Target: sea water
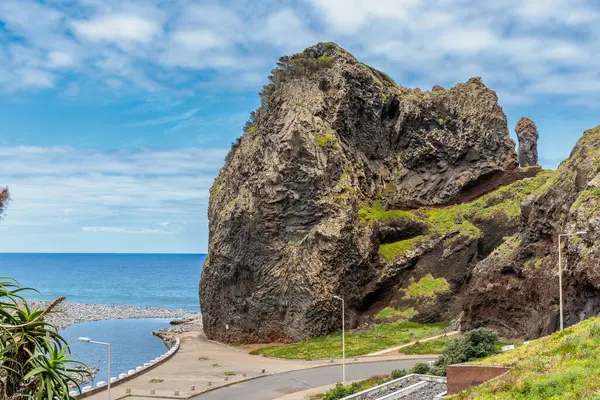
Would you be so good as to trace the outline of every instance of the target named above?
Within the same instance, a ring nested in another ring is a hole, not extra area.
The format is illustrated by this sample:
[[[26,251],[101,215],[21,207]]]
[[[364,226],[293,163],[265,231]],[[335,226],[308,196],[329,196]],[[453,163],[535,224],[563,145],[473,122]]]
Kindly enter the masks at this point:
[[[131,305],[142,307],[157,307],[199,311],[198,284],[205,255],[92,254],[10,254],[0,253],[0,275],[16,278],[21,286],[36,288],[40,293],[28,292],[25,298],[39,300],[50,300],[65,295],[68,301],[81,303],[100,304]],[[111,376],[116,377],[159,356],[168,350],[163,342],[151,332],[169,326],[169,319],[126,319],[78,323],[67,328],[60,333],[69,341],[74,357],[89,365],[101,367],[94,382],[107,381],[107,347],[79,342],[77,337],[90,337],[94,340],[112,343],[112,355]]]
[[[73,358],[91,366],[98,366],[99,370],[95,378],[95,382],[108,381],[108,348],[102,345],[80,342],[77,338],[88,337],[96,341],[111,343],[111,375],[115,377],[147,362],[167,352],[168,349],[161,339],[153,335],[153,331],[169,326],[170,319],[125,319],[121,320],[110,320],[80,323],[72,325],[60,333],[69,342]]]
[[[20,285],[37,289],[39,293],[29,292],[26,297],[36,300],[50,300],[65,295],[68,301],[81,303],[102,304],[131,305],[143,307],[157,307],[195,311],[199,311],[198,284],[205,255],[171,254],[32,254],[0,253],[0,276],[10,276],[18,280]]]

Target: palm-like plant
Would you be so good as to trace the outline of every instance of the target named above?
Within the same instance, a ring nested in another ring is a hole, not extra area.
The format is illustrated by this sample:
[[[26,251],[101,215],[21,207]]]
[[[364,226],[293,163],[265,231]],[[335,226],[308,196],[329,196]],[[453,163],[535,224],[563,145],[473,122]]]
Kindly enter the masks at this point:
[[[16,281],[7,277],[0,277],[0,400],[27,397],[42,400],[69,399],[69,384],[78,385],[72,374],[89,375],[87,369],[78,367],[84,364],[69,358],[69,346],[57,332],[55,328],[47,323],[44,319],[65,297],[58,298],[45,309],[31,309],[22,297],[22,293],[33,289],[20,287]]]

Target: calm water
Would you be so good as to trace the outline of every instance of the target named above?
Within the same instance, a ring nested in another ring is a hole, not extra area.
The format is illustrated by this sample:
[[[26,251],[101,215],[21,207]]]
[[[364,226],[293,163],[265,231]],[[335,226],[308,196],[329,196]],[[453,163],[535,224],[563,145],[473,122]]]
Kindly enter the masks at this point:
[[[10,276],[18,280],[21,285],[38,289],[40,293],[29,293],[26,297],[32,299],[49,300],[65,295],[68,301],[83,303],[130,305],[146,307],[158,307],[199,311],[198,284],[205,255],[150,255],[128,254],[0,254],[0,276]],[[166,352],[166,347],[160,339],[152,335],[152,331],[169,326],[169,320],[159,319],[137,319],[133,320],[112,320],[75,324],[62,331],[63,336],[72,343],[71,350],[85,364],[100,366],[100,370],[95,381],[107,381],[107,347],[78,342],[77,337],[90,337],[95,340],[112,343],[113,349],[111,375],[115,377],[147,362]]]
[[[103,254],[12,254],[0,253],[0,276],[10,276],[18,280],[21,285],[36,288],[41,294],[31,293],[27,296],[31,299],[50,300],[64,295],[71,302],[128,305],[182,309],[199,312],[198,284],[205,255]]]
[[[60,332],[67,341],[72,342],[71,349],[74,357],[87,364],[101,367],[94,382],[107,381],[107,368],[108,350],[106,346],[78,342],[78,337],[89,337],[97,341],[112,343],[111,370],[111,375],[115,377],[147,362],[163,354],[168,350],[162,341],[150,333],[155,330],[167,327],[170,320],[162,319],[126,319],[124,320],[114,320],[91,322],[75,324]]]

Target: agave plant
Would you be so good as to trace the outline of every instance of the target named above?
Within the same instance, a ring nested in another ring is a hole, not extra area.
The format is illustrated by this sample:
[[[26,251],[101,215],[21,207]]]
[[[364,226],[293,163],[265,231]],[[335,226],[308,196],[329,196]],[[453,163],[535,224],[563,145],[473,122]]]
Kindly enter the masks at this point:
[[[31,309],[21,294],[34,289],[20,287],[16,281],[8,277],[0,277],[0,400],[23,398],[29,398],[50,400],[59,399],[71,399],[68,389],[69,385],[78,386],[78,382],[73,378],[73,374],[90,375],[86,368],[80,368],[83,364],[69,357],[69,345],[57,332],[55,328],[44,320],[45,316],[53,312],[55,307],[63,301],[64,297],[57,299],[45,309]]]

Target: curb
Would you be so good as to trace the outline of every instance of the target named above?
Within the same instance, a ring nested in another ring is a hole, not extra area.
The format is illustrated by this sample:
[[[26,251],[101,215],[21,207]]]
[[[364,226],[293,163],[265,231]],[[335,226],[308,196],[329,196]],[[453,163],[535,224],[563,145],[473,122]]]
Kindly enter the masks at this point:
[[[135,378],[142,374],[147,372],[166,362],[178,352],[181,342],[179,338],[176,338],[174,346],[170,348],[167,352],[160,356],[156,359],[149,362],[147,366],[139,367],[138,366],[134,372],[111,382],[111,389],[117,386]],[[101,392],[107,390],[108,386],[105,382],[102,386],[97,386],[93,387],[89,386],[85,386],[81,388],[82,392],[74,396],[75,399],[79,400]],[[87,388],[91,388],[85,391],[83,391]],[[111,380],[111,377],[107,378]]]

